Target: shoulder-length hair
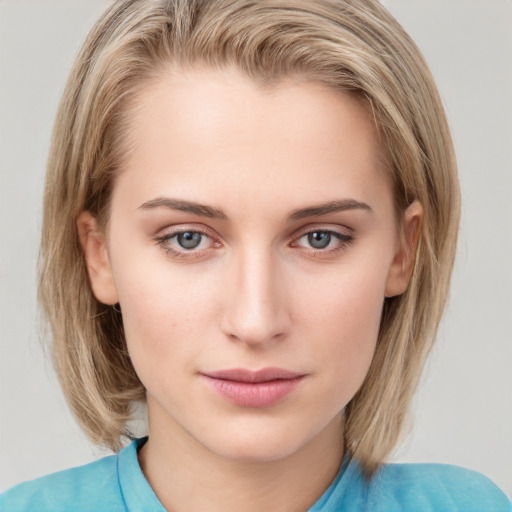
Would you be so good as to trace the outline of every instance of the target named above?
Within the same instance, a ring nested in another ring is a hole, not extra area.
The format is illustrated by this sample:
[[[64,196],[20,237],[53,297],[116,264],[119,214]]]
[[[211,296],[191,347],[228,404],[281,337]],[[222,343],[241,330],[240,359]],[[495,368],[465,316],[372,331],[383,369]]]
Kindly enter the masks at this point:
[[[144,399],[144,389],[133,368],[126,348],[121,313],[97,301],[92,293],[75,223],[80,213],[88,209],[103,226],[107,220],[113,182],[129,143],[130,105],[144,86],[158,79],[170,65],[178,70],[197,64],[220,68],[232,65],[262,86],[271,87],[290,75],[359,97],[378,128],[384,159],[393,182],[397,215],[416,199],[423,205],[424,216],[412,276],[406,293],[385,300],[376,351],[368,374],[361,388],[345,408],[345,444],[351,455],[357,457],[368,476],[372,475],[397,444],[418,379],[432,345],[446,301],[455,252],[459,215],[459,189],[451,137],[436,86],[419,50],[397,21],[376,0],[115,0],[90,31],[68,79],[57,116],[48,163],[41,248],[39,300],[52,331],[54,364],[66,397],[80,425],[92,441],[117,451],[122,447],[133,402]]]

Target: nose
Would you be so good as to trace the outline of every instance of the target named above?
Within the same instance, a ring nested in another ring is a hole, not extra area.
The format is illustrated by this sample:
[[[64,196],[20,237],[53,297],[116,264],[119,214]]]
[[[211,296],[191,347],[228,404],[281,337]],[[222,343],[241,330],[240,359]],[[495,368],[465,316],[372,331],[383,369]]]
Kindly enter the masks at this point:
[[[286,298],[286,288],[283,275],[275,258],[270,251],[260,251],[252,250],[240,255],[230,266],[228,282],[224,292],[226,293],[221,324],[221,331],[231,339],[236,340],[254,348],[263,347],[282,339],[288,334],[291,323]]]

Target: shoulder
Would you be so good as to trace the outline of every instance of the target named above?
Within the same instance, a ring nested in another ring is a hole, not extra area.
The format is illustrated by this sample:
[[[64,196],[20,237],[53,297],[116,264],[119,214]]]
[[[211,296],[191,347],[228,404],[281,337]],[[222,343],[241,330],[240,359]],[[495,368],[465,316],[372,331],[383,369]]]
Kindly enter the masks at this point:
[[[477,472],[456,466],[444,464],[387,464],[382,467],[371,483],[369,489],[369,501],[380,503],[397,504],[393,510],[435,512],[512,512],[512,506],[506,495],[488,478]],[[376,510],[382,510],[377,506]]]
[[[72,510],[76,512],[95,510],[103,510],[111,512],[125,511],[117,475],[117,455],[112,455],[86,465],[51,474],[37,479],[19,484],[0,495],[0,512],[68,512]]]

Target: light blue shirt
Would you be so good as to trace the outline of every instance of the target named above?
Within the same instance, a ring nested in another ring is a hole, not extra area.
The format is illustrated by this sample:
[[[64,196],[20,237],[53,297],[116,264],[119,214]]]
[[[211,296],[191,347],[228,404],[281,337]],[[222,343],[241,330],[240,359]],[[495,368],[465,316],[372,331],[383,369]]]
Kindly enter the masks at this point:
[[[451,465],[431,464],[385,464],[370,482],[366,482],[357,461],[346,458],[335,479],[309,512],[453,512],[512,512],[512,504],[494,483],[479,473]],[[148,438],[141,438],[134,441],[116,455],[109,456],[89,464],[50,475],[15,486],[0,496],[0,512],[166,512],[142,473],[138,462],[137,451]]]

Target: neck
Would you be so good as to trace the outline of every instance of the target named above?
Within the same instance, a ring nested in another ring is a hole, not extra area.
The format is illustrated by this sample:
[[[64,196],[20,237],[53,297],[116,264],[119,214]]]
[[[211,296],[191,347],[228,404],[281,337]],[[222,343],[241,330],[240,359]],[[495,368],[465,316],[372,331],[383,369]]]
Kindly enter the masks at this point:
[[[166,510],[174,512],[187,512],[191,510],[207,510],[211,512],[230,510],[243,510],[247,512],[269,510],[275,512],[306,511],[316,502],[334,479],[341,465],[343,456],[342,423],[338,418],[330,423],[316,436],[291,454],[276,460],[241,460],[223,457],[199,443],[180,428],[155,428],[150,415],[149,439],[139,452],[139,462],[148,481]]]

